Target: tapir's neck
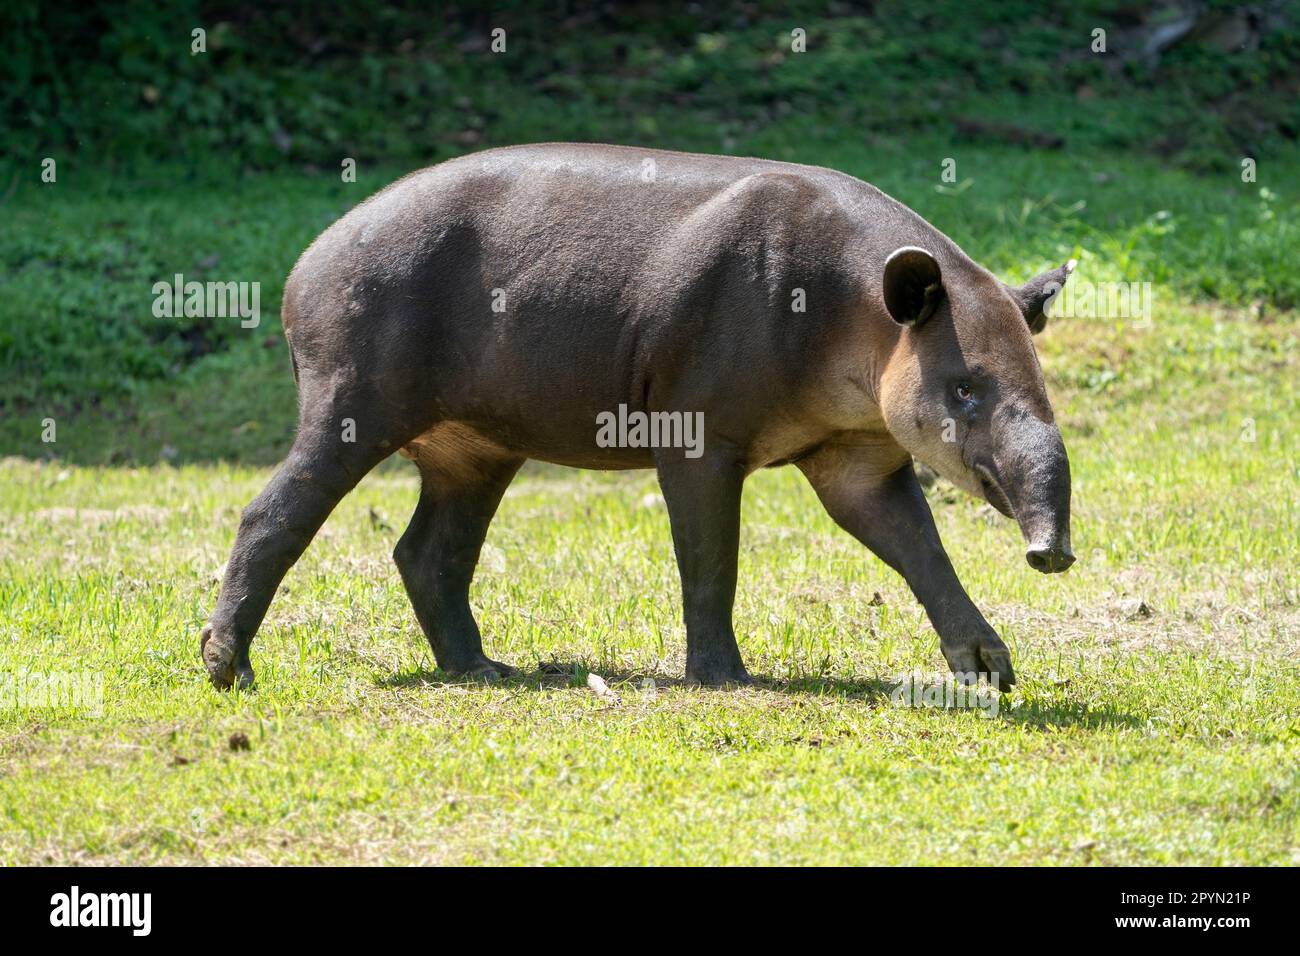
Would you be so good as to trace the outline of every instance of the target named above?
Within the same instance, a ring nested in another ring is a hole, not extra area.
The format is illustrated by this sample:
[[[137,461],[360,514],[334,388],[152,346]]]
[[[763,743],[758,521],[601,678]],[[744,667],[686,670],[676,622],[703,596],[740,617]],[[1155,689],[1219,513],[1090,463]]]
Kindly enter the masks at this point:
[[[818,388],[826,405],[823,416],[839,428],[848,430],[885,431],[881,402],[884,378],[899,342],[899,327],[885,316],[877,315],[869,303],[864,303],[862,310],[845,321],[827,329],[821,356],[814,360],[821,366]]]

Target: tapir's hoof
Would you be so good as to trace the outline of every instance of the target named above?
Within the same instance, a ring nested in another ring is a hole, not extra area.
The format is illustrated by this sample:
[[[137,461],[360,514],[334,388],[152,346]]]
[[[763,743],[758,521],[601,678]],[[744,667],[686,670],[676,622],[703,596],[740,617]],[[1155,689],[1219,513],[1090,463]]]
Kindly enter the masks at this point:
[[[466,664],[452,667],[443,667],[447,672],[456,676],[489,683],[495,682],[513,676],[517,673],[516,669],[506,664],[482,656],[477,659]]]
[[[984,666],[980,673],[989,685],[1001,691],[1009,691],[1016,681],[1009,650],[1005,648],[995,649],[981,648],[981,659]]]
[[[250,689],[254,683],[254,674],[247,651],[239,652],[233,643],[213,634],[212,628],[210,623],[203,628],[201,635],[201,654],[211,682],[216,689],[227,690],[237,685],[242,689]]]
[[[1015,684],[1016,680],[1009,650],[1003,642],[993,634],[959,647],[944,647],[943,652],[951,670],[960,682],[975,683],[981,679],[1000,691],[1007,691]]]

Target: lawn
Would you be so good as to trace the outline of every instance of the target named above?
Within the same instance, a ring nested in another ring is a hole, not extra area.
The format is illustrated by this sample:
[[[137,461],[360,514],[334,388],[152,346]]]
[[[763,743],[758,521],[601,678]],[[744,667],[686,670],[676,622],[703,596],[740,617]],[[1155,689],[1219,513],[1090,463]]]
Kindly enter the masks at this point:
[[[1015,526],[940,482],[929,490],[941,533],[967,588],[1012,648],[1021,684],[966,710],[901,706],[894,691],[909,675],[939,676],[938,640],[902,581],[831,523],[796,470],[763,471],[747,484],[735,629],[757,688],[716,692],[682,687],[684,635],[666,515],[652,473],[596,474],[530,464],[513,485],[492,528],[472,596],[489,654],[522,669],[522,678],[492,685],[457,682],[436,670],[389,556],[416,500],[415,468],[393,458],[346,498],[284,585],[253,647],[257,690],[223,695],[207,686],[197,645],[243,505],[258,491],[292,435],[294,393],[275,316],[281,279],[303,245],[332,218],[397,171],[370,171],[356,186],[297,172],[255,177],[223,191],[155,182],[20,189],[7,205],[16,227],[0,237],[8,363],[0,461],[0,674],[87,672],[103,687],[100,707],[0,707],[0,862],[595,863],[1300,863],[1300,596],[1295,429],[1300,339],[1294,296],[1295,199],[1227,176],[1180,174],[1152,160],[1087,158],[968,147],[957,153],[964,200],[937,181],[943,144],[918,152],[887,144],[872,152],[809,135],[760,134],[744,151],[836,165],[894,191],[1009,279],[1079,254],[1081,281],[1153,281],[1153,322],[1059,317],[1037,341],[1074,469],[1074,569],[1046,578],[1027,568]],[[262,280],[262,327],[165,338],[147,329],[150,282],[207,268],[219,277]],[[43,419],[56,420],[57,442],[41,442]]]

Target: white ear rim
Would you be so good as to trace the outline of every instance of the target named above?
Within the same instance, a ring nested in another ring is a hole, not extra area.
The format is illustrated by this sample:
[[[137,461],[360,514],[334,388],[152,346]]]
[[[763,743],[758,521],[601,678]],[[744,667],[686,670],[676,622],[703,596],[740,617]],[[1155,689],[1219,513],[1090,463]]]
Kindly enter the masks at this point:
[[[937,263],[936,257],[927,249],[917,246],[901,246],[894,250],[886,259],[884,264],[887,268],[891,262],[900,256],[905,254],[918,252],[923,254]]]
[[[1063,284],[1052,283],[1049,287],[1053,289],[1043,303],[1041,308],[1042,314],[1045,318],[1051,318],[1050,309],[1056,301],[1064,287]]]

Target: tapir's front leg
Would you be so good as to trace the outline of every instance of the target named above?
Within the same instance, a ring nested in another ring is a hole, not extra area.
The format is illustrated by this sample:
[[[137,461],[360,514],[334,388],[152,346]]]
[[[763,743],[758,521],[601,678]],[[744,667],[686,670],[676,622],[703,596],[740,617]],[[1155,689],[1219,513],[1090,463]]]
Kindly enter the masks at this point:
[[[925,609],[939,636],[941,649],[953,673],[960,679],[972,682],[980,675],[995,686],[1006,688],[1015,682],[1009,650],[966,594],[943,548],[929,508],[910,463],[881,477],[878,448],[830,445],[797,463],[836,522],[902,575]]]

